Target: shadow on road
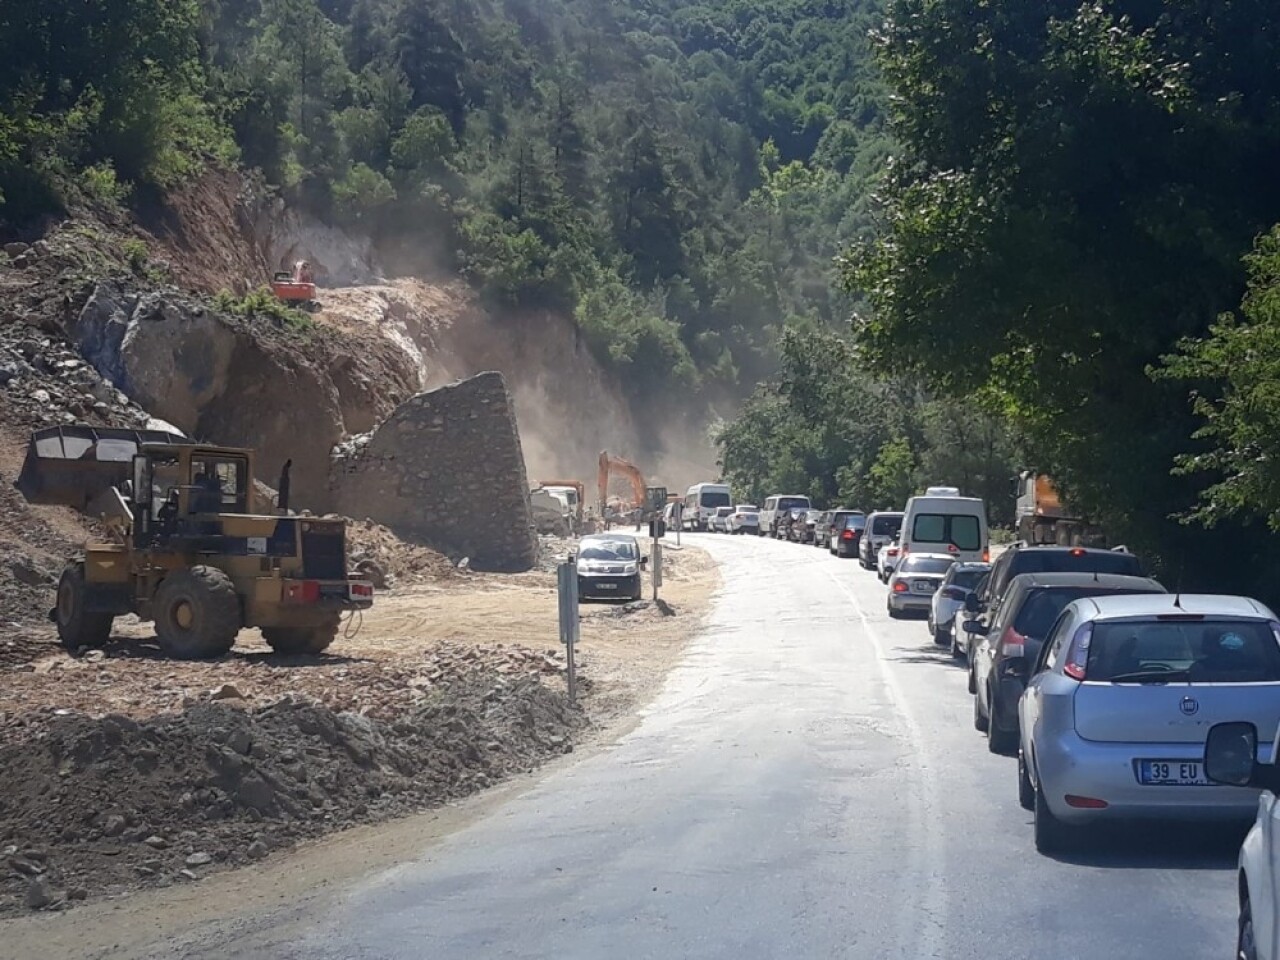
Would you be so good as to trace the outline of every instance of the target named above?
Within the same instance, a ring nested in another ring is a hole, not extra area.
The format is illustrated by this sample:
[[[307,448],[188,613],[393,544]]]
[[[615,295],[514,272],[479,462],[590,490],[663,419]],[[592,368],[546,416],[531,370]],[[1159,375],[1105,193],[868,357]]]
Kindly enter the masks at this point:
[[[892,655],[888,659],[894,662],[913,664],[925,664],[948,667],[965,670],[966,666],[964,659],[955,659],[951,655],[948,647],[937,645],[929,640],[917,647],[911,647],[901,646],[893,648]]]
[[[1249,824],[1217,825],[1167,823],[1163,824],[1117,824],[1093,829],[1080,835],[1078,848],[1069,853],[1056,855],[1052,858],[1068,864],[1112,869],[1230,870],[1236,868],[1239,849]]]

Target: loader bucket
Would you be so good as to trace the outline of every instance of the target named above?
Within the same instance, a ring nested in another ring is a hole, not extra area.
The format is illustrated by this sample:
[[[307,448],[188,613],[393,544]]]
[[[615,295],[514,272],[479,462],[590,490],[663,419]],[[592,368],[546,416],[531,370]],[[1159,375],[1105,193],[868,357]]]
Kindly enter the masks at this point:
[[[190,444],[192,440],[170,431],[96,427],[80,424],[44,428],[32,433],[21,472],[14,485],[30,503],[71,506],[83,512],[92,501],[112,487],[123,483],[129,476],[132,460],[143,444]]]

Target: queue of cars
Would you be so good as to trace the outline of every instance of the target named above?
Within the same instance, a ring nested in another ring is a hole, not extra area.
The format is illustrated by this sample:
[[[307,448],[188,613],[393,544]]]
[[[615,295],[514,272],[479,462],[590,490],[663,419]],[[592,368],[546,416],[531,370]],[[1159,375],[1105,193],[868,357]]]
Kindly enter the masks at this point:
[[[1017,757],[1011,781],[1021,806],[1032,814],[1034,845],[1043,854],[1065,853],[1081,843],[1090,827],[1137,820],[1187,824],[1255,820],[1239,857],[1239,917],[1236,955],[1247,960],[1280,960],[1280,765],[1280,620],[1272,610],[1247,596],[1173,594],[1143,571],[1139,558],[1122,549],[1014,544],[992,563],[958,561],[959,551],[920,553],[917,538],[899,537],[892,559],[883,544],[878,569],[888,568],[887,608],[892,618],[910,610],[926,610],[931,637],[967,666],[974,722],[992,752]],[[909,535],[917,532],[908,508],[904,524]],[[943,532],[967,532],[953,523]]]

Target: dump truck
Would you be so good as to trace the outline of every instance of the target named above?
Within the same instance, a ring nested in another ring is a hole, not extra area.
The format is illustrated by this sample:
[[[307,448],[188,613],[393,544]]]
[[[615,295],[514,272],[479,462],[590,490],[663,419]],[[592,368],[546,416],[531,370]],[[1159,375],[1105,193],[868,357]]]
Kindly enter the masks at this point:
[[[1106,546],[1105,537],[1101,529],[1081,516],[1063,500],[1049,475],[1024,470],[1015,481],[1016,515],[1017,533],[1022,540],[1030,544],[1055,544],[1069,546]]]
[[[242,628],[257,627],[275,652],[317,655],[335,640],[343,612],[368,609],[373,601],[373,583],[348,571],[345,520],[293,514],[289,509],[289,461],[281,472],[275,513],[254,513],[254,454],[251,450],[202,444],[172,432],[96,427],[78,424],[44,428],[33,433],[16,487],[31,503],[67,505],[102,521],[109,537],[87,545],[82,556],[71,559],[61,575],[51,616],[63,645],[71,651],[105,645],[116,617],[130,613],[154,623],[159,644],[167,655],[180,659],[212,658],[229,652]]]

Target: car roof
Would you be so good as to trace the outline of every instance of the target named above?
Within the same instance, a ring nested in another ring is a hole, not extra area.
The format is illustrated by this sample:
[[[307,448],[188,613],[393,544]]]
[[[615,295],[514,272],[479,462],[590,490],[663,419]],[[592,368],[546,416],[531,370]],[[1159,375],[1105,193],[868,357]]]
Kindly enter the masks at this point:
[[[633,534],[603,532],[583,535],[580,539],[580,543],[587,541],[600,541],[611,542],[624,541],[637,542],[637,538]]]
[[[1252,598],[1228,595],[1178,594],[1142,594],[1114,595],[1086,598],[1074,601],[1072,605],[1078,605],[1086,620],[1104,620],[1136,617],[1180,614],[1275,619],[1275,614],[1265,606]]]
[[[991,563],[979,561],[965,561],[954,564],[954,569],[964,572],[971,571],[975,571],[986,572],[991,570]]]
[[[1098,547],[1085,547],[1061,545],[1016,543],[1010,545],[1009,552],[1013,553],[1044,552],[1059,552],[1074,551],[1088,554],[1123,555],[1131,555],[1126,551],[1122,551]]]
[[[1166,593],[1164,586],[1151,578],[1107,573],[1096,573],[1085,571],[1072,572],[1035,572],[1016,575],[1009,583],[1009,591],[1020,585],[1024,588],[1047,587],[1097,586],[1109,589],[1144,588],[1149,592]]]
[[[896,516],[900,517],[904,516],[903,511],[874,511],[870,516],[874,517],[887,516]]]

